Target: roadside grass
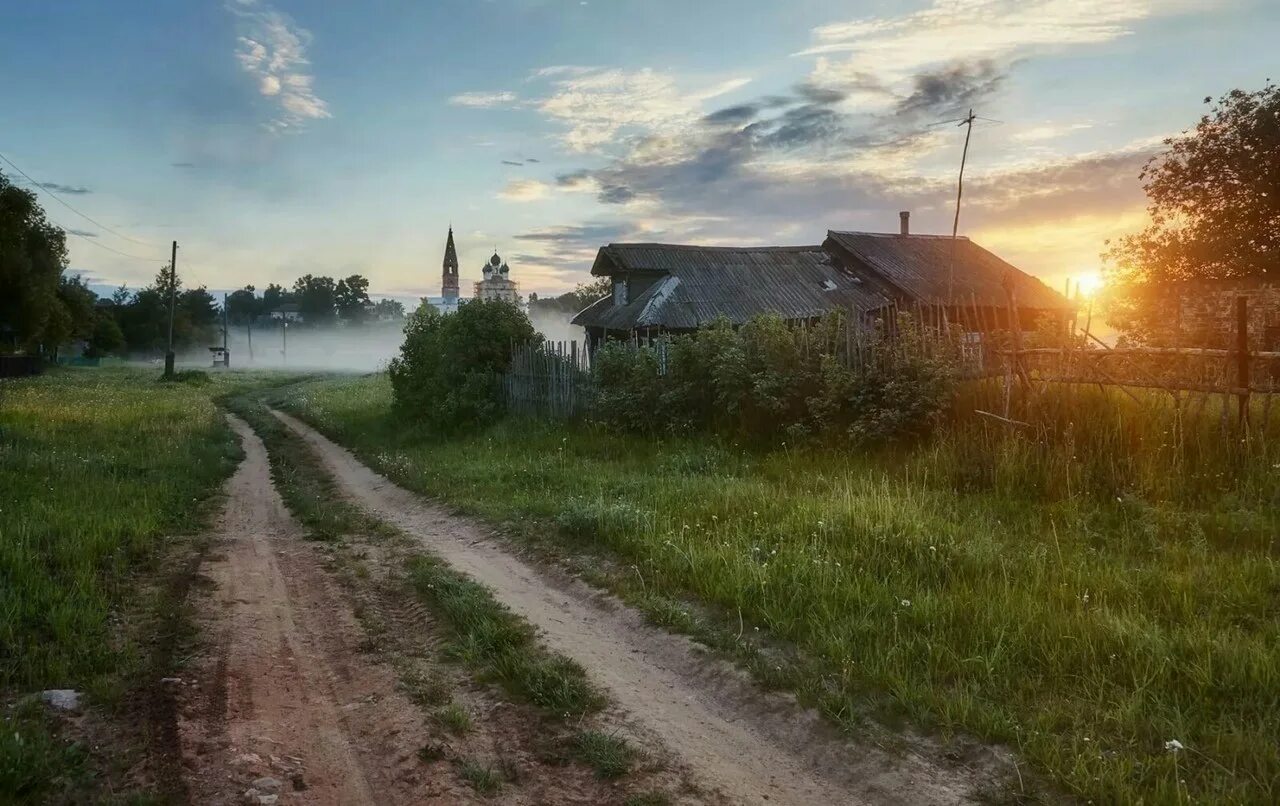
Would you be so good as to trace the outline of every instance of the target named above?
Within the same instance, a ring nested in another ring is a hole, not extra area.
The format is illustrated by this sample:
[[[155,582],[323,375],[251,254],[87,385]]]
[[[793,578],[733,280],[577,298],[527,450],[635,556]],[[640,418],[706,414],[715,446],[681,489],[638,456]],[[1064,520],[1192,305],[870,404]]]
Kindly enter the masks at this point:
[[[172,600],[167,559],[185,549],[208,521],[216,495],[238,459],[238,447],[210,398],[216,389],[259,386],[301,377],[245,373],[209,377],[198,383],[160,383],[156,371],[117,369],[54,370],[33,379],[0,381],[0,709],[0,801],[55,799],[89,786],[141,749],[122,742],[107,758],[84,752],[77,736],[62,731],[58,721],[33,715],[17,700],[45,688],[69,688],[84,691],[90,706],[125,722],[142,718],[132,707],[132,691],[173,662],[167,653],[188,633]],[[145,744],[138,725],[120,724],[123,737]]]
[[[443,727],[452,733],[460,736],[469,733],[474,727],[472,719],[466,708],[454,701],[440,708],[435,713],[435,718]]]
[[[598,574],[646,605],[650,618],[696,635],[701,628],[686,599],[717,614],[719,641],[752,647],[757,636],[780,640],[790,653],[743,652],[766,683],[794,691],[850,732],[906,721],[946,736],[962,733],[1011,746],[1056,785],[1081,798],[1112,803],[1207,801],[1263,804],[1280,799],[1280,575],[1274,538],[1280,534],[1280,431],[1253,432],[1241,442],[1221,430],[1214,401],[1175,418],[1168,403],[1146,394],[1137,402],[1084,390],[1051,391],[1019,404],[1034,427],[1025,433],[963,418],[930,443],[861,455],[794,446],[763,454],[708,440],[645,440],[612,436],[587,427],[509,420],[481,433],[442,440],[394,418],[386,377],[308,383],[277,394],[277,400],[400,484],[434,496],[533,541],[551,536],[560,554],[598,553],[626,574]]]
[[[636,758],[636,751],[623,738],[599,731],[585,730],[575,735],[573,743],[576,756],[594,770],[597,776],[602,779],[615,779],[625,775],[630,771]]]
[[[468,760],[458,763],[459,775],[478,793],[484,795],[495,794],[500,790],[505,782],[505,777],[501,770],[493,766],[474,760]]]

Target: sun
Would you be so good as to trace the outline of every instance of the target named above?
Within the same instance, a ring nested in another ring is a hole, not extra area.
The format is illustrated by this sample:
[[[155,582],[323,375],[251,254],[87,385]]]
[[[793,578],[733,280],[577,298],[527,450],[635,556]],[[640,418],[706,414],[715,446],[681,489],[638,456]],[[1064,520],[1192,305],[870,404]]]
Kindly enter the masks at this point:
[[[1091,272],[1076,276],[1075,280],[1080,294],[1085,297],[1091,297],[1097,294],[1105,286],[1105,278],[1098,272]]]

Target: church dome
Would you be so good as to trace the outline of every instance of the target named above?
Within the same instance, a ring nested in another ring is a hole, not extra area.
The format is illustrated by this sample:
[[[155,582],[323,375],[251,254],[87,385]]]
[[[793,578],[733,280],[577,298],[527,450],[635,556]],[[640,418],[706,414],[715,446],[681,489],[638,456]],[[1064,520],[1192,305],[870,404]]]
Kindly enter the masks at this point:
[[[496,268],[503,262],[499,255],[495,252],[493,256],[489,259],[489,265],[490,265]]]
[[[501,274],[505,275],[509,273],[509,268],[507,264],[503,263],[499,270]]]

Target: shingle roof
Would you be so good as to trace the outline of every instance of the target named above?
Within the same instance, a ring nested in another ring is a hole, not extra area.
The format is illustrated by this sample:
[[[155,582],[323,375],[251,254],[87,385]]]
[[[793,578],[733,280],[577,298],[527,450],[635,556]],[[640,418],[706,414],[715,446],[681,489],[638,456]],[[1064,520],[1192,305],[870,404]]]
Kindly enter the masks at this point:
[[[925,303],[944,303],[949,297],[952,239],[948,236],[829,231],[828,238],[906,294]],[[965,237],[957,237],[954,244],[954,288],[956,303],[964,305],[975,299],[979,305],[1004,307],[1008,302],[1003,283],[1007,275],[1013,281],[1019,306],[1049,309],[1067,309],[1072,306],[1065,297]]]
[[[833,267],[827,254],[818,246],[790,247],[713,247],[654,244],[611,244],[600,249],[591,273],[604,276],[618,271],[665,274],[626,305],[614,305],[611,298],[600,300],[575,316],[573,324],[619,330],[650,327],[682,330],[705,326],[722,315],[738,325],[759,314],[775,314],[786,319],[812,319],[834,310],[869,310],[885,306],[891,301],[859,280]]]

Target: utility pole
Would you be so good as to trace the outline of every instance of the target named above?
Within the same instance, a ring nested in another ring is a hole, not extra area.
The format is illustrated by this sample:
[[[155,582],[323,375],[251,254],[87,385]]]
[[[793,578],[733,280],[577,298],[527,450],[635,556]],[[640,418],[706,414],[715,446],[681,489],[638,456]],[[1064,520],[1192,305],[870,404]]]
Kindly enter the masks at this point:
[[[168,335],[168,344],[165,359],[165,366],[164,377],[170,378],[174,375],[175,361],[173,338],[174,317],[176,301],[176,256],[178,245],[175,239],[172,244],[169,285],[170,289]]]
[[[227,301],[228,297],[226,292],[224,292],[223,319],[223,344],[222,344],[224,360],[224,367],[230,369],[230,363],[228,345],[228,326],[229,326]]]
[[[955,244],[958,233],[958,226],[963,188],[963,177],[972,130],[973,123],[976,118],[971,107],[965,118],[957,125],[967,127],[958,180],[957,191],[957,199],[950,246],[948,294],[948,304],[954,305],[954,270]]]

